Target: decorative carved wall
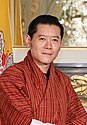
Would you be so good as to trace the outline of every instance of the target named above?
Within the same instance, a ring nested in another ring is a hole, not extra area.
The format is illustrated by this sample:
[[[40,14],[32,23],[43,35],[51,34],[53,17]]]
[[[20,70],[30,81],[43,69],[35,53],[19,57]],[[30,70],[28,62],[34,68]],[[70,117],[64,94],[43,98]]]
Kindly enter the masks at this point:
[[[64,72],[64,73],[70,77],[71,81],[72,84],[74,89],[78,95],[78,96],[80,99],[86,110],[87,112],[87,63],[61,63],[61,64],[59,63],[55,63],[55,67],[59,69]]]
[[[32,19],[38,15],[43,14],[50,14],[58,17],[60,21],[64,26],[65,31],[64,42],[63,47],[87,47],[87,25],[86,27],[87,21],[87,0],[69,0],[37,0],[20,0],[21,4],[21,13],[22,23],[23,35],[27,32],[27,28],[29,23]]]

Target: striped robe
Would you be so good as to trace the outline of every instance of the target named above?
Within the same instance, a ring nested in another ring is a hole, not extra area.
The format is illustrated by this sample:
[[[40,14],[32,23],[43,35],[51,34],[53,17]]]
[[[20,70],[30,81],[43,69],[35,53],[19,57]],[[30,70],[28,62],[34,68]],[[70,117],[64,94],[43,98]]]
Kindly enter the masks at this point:
[[[54,67],[53,63],[51,63],[50,70],[50,75],[48,80],[44,73],[40,70],[34,62],[31,56],[31,52],[29,51],[27,55],[23,61],[13,65],[5,70],[2,74],[0,78],[0,117],[2,125],[30,125],[32,119],[40,120],[40,121],[54,124],[59,125],[85,125],[85,124],[87,120],[87,116],[86,112],[81,103],[70,82],[69,78],[63,73],[59,70]]]

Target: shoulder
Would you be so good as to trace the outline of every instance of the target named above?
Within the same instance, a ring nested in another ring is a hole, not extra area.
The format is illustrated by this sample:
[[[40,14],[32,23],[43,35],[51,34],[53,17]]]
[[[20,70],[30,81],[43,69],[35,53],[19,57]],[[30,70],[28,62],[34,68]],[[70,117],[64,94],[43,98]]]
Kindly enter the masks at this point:
[[[18,63],[13,65],[9,67],[1,74],[0,78],[0,82],[5,82],[5,83],[9,82],[10,83],[14,83],[15,84],[17,82],[21,82],[22,81],[23,83],[24,79],[24,76],[23,76],[25,68],[26,68],[26,64],[25,66],[24,62],[20,62]]]
[[[63,72],[57,68],[55,68],[56,73],[62,80],[62,78],[66,80],[66,79],[70,79],[68,75],[67,75]]]
[[[62,85],[66,90],[67,91],[71,91],[71,88],[73,91],[73,86],[72,86],[70,77],[68,76],[63,72],[58,69],[56,69],[56,73],[59,78]]]
[[[1,75],[2,76],[5,74],[13,75],[11,74],[15,73],[20,72],[22,68],[23,66],[24,68],[23,62],[19,62],[19,63],[14,64],[11,66],[10,66],[7,68],[6,69]]]

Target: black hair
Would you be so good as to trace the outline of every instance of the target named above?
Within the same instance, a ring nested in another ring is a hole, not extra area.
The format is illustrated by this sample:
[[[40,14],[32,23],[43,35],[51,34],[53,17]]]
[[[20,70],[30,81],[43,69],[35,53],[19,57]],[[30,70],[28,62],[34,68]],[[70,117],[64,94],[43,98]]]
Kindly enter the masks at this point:
[[[64,33],[64,28],[62,24],[61,25],[57,17],[50,15],[40,15],[38,16],[34,19],[32,20],[28,28],[28,34],[31,38],[32,40],[33,34],[37,32],[37,28],[38,24],[46,24],[53,25],[51,24],[58,26],[60,28],[60,32],[61,38],[62,40]]]

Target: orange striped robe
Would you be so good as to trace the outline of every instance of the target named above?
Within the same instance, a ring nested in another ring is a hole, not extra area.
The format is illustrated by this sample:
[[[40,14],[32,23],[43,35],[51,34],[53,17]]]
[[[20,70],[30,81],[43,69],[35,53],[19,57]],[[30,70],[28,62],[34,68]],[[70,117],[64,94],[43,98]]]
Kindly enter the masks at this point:
[[[86,112],[81,103],[70,82],[69,78],[63,73],[59,70],[54,67],[53,63],[51,63],[50,70],[50,75],[48,80],[45,75],[37,66],[33,61],[30,51],[29,51],[27,55],[23,61],[10,67],[3,72],[0,78],[0,116],[2,125],[30,125],[31,122],[33,118],[41,121],[47,123],[52,123],[58,125],[85,125],[85,124],[87,120],[87,116]]]

